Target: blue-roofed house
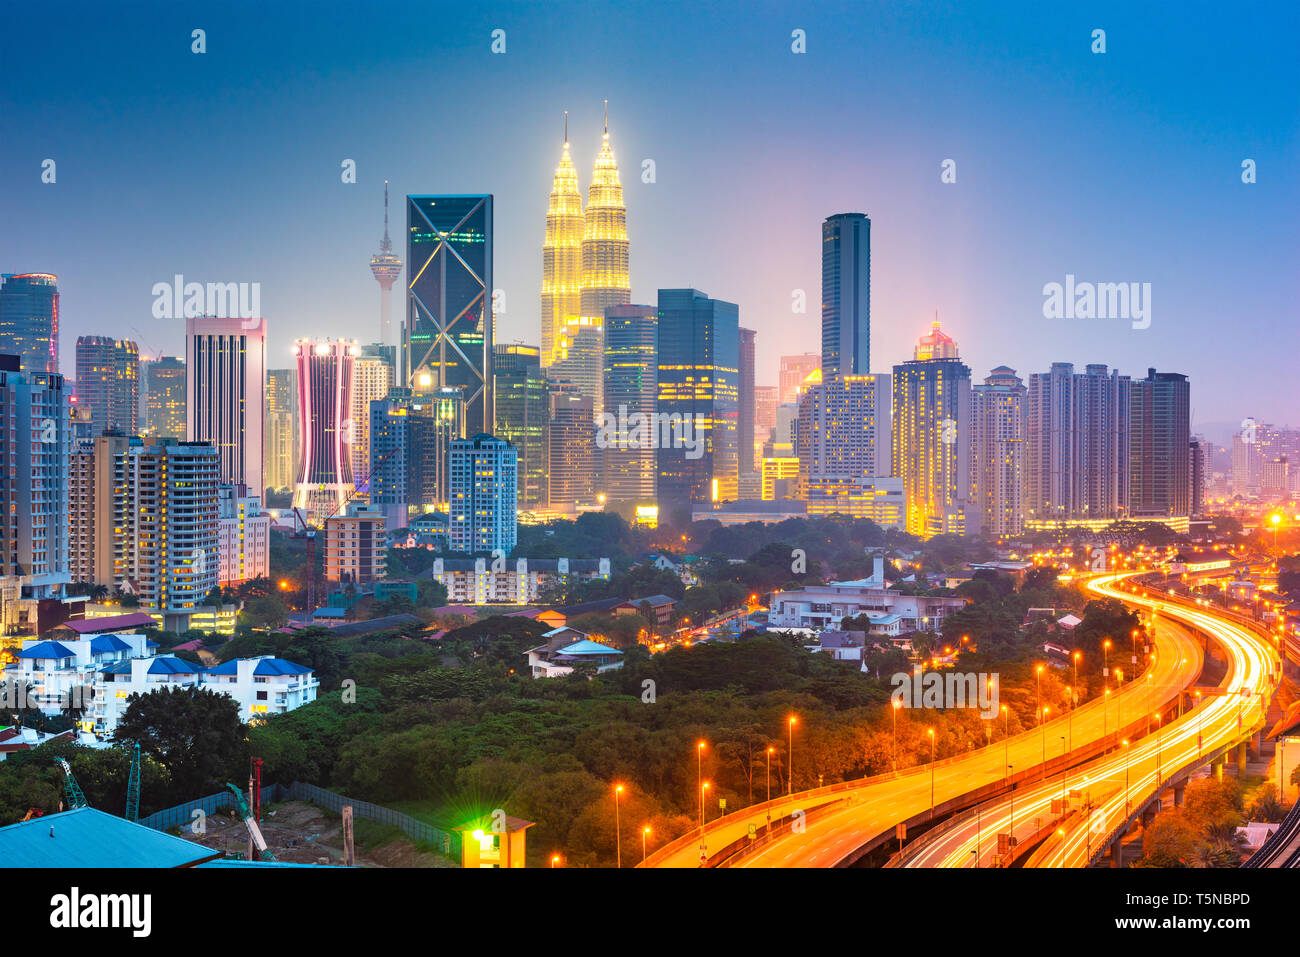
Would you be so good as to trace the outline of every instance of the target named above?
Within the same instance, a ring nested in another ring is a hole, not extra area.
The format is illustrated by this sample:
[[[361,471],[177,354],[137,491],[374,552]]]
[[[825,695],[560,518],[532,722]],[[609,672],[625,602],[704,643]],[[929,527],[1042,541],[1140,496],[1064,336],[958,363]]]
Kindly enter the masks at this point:
[[[310,668],[287,660],[270,656],[262,656],[254,658],[234,659],[209,669],[205,675],[205,686],[233,697],[239,705],[242,719],[251,722],[289,711],[315,700],[319,687],[319,682]]]
[[[542,636],[547,642],[526,652],[533,678],[554,677],[571,674],[577,666],[592,666],[598,674],[622,667],[624,658],[622,651],[609,645],[590,640],[588,635],[573,628],[561,627],[548,632]]]

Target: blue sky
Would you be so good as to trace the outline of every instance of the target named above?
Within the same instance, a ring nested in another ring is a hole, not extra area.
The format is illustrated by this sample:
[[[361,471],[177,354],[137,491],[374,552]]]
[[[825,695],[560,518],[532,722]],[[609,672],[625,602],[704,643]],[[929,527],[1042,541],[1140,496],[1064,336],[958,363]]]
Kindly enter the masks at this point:
[[[831,212],[864,211],[873,218],[873,365],[878,372],[905,358],[937,309],[978,379],[1003,362],[1026,376],[1056,361],[1103,362],[1139,376],[1150,366],[1191,375],[1195,421],[1300,421],[1295,363],[1300,251],[1300,60],[1293,54],[1300,18],[1295,3],[1252,4],[1248,15],[1210,4],[868,3],[606,3],[451,4],[365,3],[7,4],[0,39],[0,271],[51,271],[61,276],[65,372],[79,333],[133,336],[147,353],[179,351],[183,323],[151,319],[152,285],[180,273],[195,281],[260,281],[275,366],[300,334],[373,336],[379,295],[367,265],[380,240],[384,177],[396,194],[492,192],[496,198],[496,285],[507,294],[498,340],[537,342],[545,204],[568,110],[573,153],[584,191],[599,142],[602,98],[609,98],[611,137],[626,187],[634,301],[653,301],[657,287],[692,285],[740,304],[742,324],[758,330],[759,383],[775,384],[778,355],[819,349],[820,221]],[[1069,274],[1086,281],[1152,283],[1152,322],[1044,319],[1042,287]],[[189,52],[193,28],[207,30],[207,54]],[[58,183],[40,183],[41,162],[56,159]],[[340,183],[342,160],[357,161],[358,183]],[[793,29],[807,31],[807,54],[791,53]],[[1244,158],[1256,160],[1258,183],[1240,182]],[[506,54],[489,52],[494,28],[506,30]],[[940,183],[942,160],[956,161],[957,183]],[[1106,54],[1089,51],[1095,28],[1106,30]],[[807,291],[808,312],[791,312],[793,290]],[[645,158],[655,160],[656,183],[640,181]]]

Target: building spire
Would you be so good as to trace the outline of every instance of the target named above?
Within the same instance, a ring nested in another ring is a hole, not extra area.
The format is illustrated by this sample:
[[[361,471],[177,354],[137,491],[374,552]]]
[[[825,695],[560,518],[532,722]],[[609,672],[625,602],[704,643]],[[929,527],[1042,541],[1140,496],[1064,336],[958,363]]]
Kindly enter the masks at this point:
[[[566,109],[564,112],[564,144],[567,148],[569,140],[568,141],[567,126],[568,112]]]
[[[392,248],[392,244],[389,234],[389,201],[388,188],[389,182],[386,178],[385,182],[384,201],[384,236],[381,245],[381,250],[385,252],[390,252]]]
[[[608,99],[604,99],[604,136],[608,137]]]

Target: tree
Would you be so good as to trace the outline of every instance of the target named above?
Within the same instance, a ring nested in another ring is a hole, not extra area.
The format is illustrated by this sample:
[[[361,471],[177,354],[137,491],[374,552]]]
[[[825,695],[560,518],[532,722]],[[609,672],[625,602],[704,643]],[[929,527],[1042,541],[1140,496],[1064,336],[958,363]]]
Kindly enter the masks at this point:
[[[200,797],[221,789],[228,780],[241,785],[247,774],[248,750],[246,731],[234,699],[224,694],[197,687],[164,687],[143,695],[135,694],[128,699],[128,706],[112,736],[115,743],[139,742],[141,749],[170,774],[174,799],[181,800]]]
[[[288,622],[288,608],[279,598],[270,595],[251,599],[246,602],[238,617],[238,627],[241,631],[270,629],[282,627]]]

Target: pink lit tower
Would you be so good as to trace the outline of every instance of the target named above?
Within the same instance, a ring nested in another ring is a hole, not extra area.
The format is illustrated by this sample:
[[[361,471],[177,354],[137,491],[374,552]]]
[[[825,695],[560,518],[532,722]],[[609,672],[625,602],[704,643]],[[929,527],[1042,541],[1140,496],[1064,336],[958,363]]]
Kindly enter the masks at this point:
[[[391,330],[391,292],[394,284],[401,274],[403,264],[400,258],[392,252],[392,244],[389,234],[388,182],[386,179],[384,197],[384,234],[379,252],[372,256],[370,263],[372,274],[381,287],[380,335],[378,341],[384,345],[394,345],[397,341]]]

